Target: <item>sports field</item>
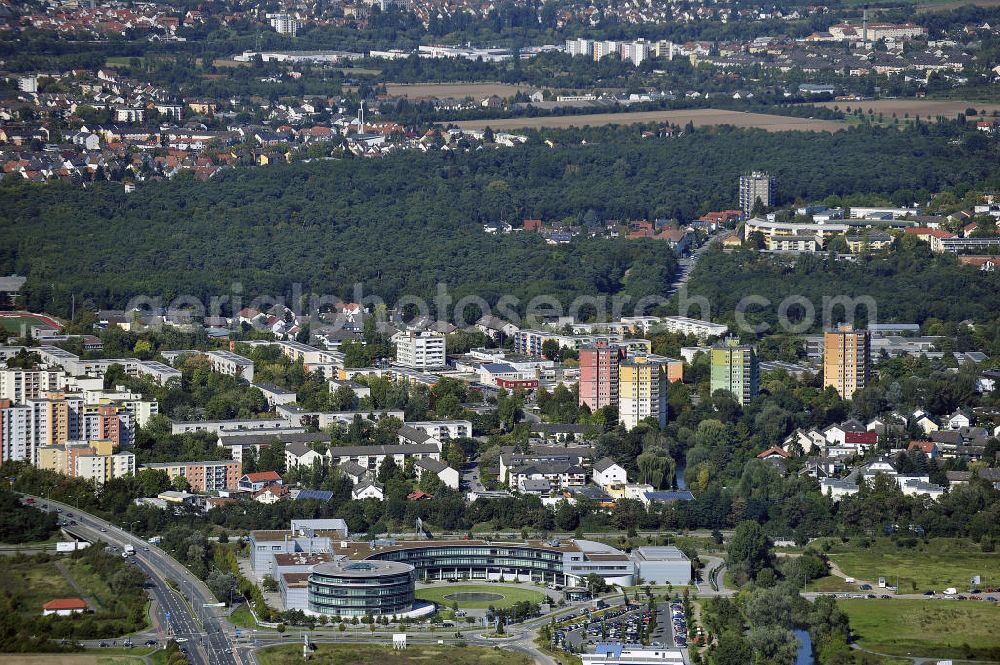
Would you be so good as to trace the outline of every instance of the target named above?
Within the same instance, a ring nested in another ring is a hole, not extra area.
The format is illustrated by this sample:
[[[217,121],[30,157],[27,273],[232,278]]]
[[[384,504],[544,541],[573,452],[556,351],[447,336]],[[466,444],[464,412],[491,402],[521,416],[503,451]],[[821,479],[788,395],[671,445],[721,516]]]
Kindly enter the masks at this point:
[[[54,319],[45,315],[34,314],[27,312],[0,312],[0,327],[11,333],[17,334],[21,334],[22,325],[25,325],[25,334],[30,334],[30,327],[37,325],[43,325],[59,329],[63,328],[60,323]]]
[[[522,588],[513,586],[505,586],[497,584],[441,585],[415,590],[418,599],[434,602],[445,607],[451,607],[453,603],[457,603],[459,608],[466,609],[484,609],[489,607],[504,608],[521,601],[543,602],[547,599],[544,593],[529,587]]]
[[[370,665],[374,663],[381,665],[411,665],[415,664],[434,665],[440,664],[455,665],[530,665],[533,661],[525,655],[490,647],[427,645],[410,645],[404,650],[394,650],[388,647],[370,645],[330,644],[319,643],[308,662],[317,665]],[[256,651],[257,659],[261,665],[297,665],[303,662],[301,645],[283,645]]]
[[[697,127],[717,125],[732,125],[737,127],[758,128],[770,131],[819,131],[832,132],[846,129],[847,124],[841,121],[805,118],[714,109],[693,109],[689,110],[674,110],[589,114],[541,117],[458,121],[453,124],[465,129],[482,129],[488,126],[495,131],[502,130],[559,128],[669,122],[679,125],[684,125],[691,121]]]
[[[1000,659],[1000,608],[983,601],[909,600],[837,600],[838,605],[848,614],[855,641],[864,648],[882,653],[933,658],[961,658]]]

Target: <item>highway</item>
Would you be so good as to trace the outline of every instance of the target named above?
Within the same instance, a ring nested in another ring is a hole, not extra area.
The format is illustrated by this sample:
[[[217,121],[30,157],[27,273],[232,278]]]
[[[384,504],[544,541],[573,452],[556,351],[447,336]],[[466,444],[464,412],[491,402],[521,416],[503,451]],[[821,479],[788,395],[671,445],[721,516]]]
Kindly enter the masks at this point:
[[[186,650],[192,665],[242,665],[249,662],[245,648],[234,652],[229,635],[231,627],[226,619],[215,615],[213,607],[205,607],[218,603],[203,582],[161,549],[129,533],[118,526],[71,506],[35,495],[36,505],[48,504],[49,510],[61,509],[63,515],[78,522],[63,529],[90,542],[101,540],[120,549],[127,544],[134,545],[136,553],[131,559],[154,585],[150,592],[156,604],[158,622],[167,631],[160,639],[174,638]],[[138,646],[146,631],[131,638]],[[177,586],[177,592],[167,583],[171,579]]]

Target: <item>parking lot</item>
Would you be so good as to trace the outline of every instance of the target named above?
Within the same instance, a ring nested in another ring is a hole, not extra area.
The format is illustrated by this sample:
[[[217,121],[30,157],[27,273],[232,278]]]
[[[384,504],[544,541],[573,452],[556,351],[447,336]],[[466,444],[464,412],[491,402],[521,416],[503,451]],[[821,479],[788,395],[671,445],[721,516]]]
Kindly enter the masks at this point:
[[[573,626],[558,630],[553,638],[567,650],[579,653],[593,651],[596,644],[604,642],[617,642],[627,644],[636,644],[644,642],[652,646],[687,648],[686,636],[687,630],[683,607],[678,601],[674,603],[659,603],[656,608],[655,626],[645,635],[646,629],[652,621],[652,614],[646,605],[633,605],[629,608],[617,608],[606,613]]]

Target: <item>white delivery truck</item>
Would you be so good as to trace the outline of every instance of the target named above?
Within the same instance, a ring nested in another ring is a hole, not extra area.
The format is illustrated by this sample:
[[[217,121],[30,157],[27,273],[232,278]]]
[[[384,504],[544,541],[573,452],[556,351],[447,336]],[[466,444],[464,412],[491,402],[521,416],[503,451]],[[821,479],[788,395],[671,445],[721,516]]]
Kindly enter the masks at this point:
[[[130,544],[123,545],[122,557],[128,557],[135,554],[134,546]]]

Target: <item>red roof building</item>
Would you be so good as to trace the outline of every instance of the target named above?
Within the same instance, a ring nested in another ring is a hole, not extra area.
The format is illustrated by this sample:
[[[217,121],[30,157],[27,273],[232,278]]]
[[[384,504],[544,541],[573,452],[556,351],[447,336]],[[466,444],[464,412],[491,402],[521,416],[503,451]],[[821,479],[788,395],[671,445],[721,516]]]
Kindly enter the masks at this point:
[[[89,605],[83,600],[79,598],[61,598],[54,599],[46,603],[42,606],[43,612],[43,616],[54,614],[64,616],[89,610]]]
[[[907,447],[907,451],[916,449],[919,450],[928,456],[933,458],[938,456],[938,450],[935,442],[931,441],[910,441]]]
[[[792,455],[780,447],[774,446],[757,455],[757,459],[764,459],[775,456],[785,458],[790,458]]]
[[[844,434],[845,444],[864,445],[872,446],[877,443],[878,434],[874,431],[856,432],[851,432],[849,431]]]

